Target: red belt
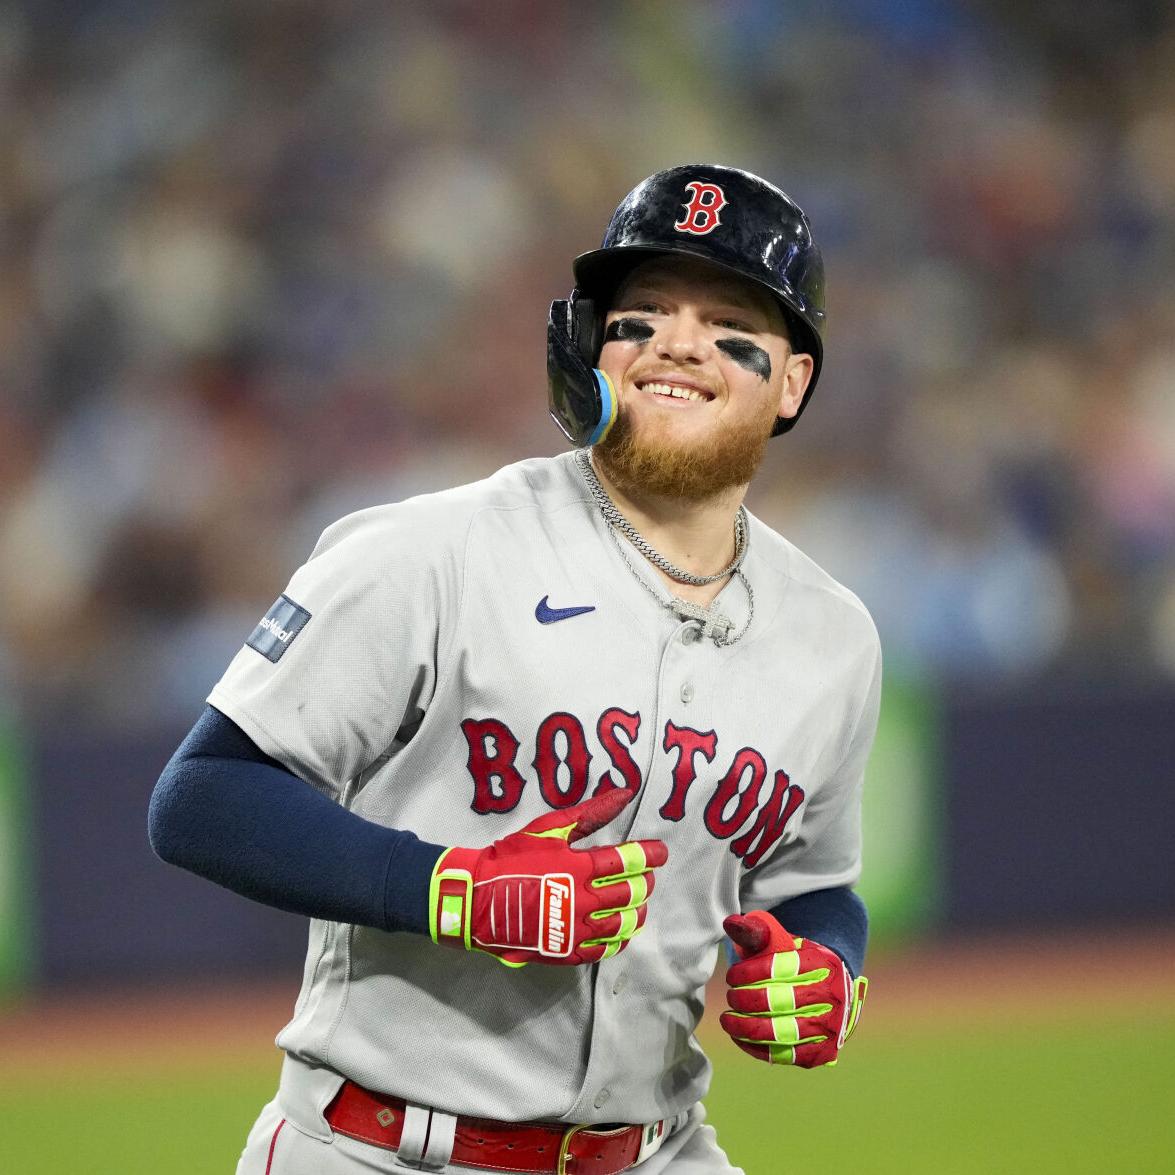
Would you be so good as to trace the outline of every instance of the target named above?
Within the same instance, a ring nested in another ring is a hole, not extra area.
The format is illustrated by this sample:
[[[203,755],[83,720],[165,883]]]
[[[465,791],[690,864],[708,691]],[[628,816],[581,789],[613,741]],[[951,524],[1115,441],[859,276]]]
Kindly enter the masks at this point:
[[[553,1123],[510,1123],[458,1115],[451,1160],[453,1164],[534,1175],[619,1175],[638,1161],[646,1131],[655,1132],[654,1137],[670,1127],[670,1122],[601,1128]],[[325,1118],[335,1132],[391,1151],[399,1148],[407,1103],[401,1098],[371,1092],[348,1080],[326,1111]]]

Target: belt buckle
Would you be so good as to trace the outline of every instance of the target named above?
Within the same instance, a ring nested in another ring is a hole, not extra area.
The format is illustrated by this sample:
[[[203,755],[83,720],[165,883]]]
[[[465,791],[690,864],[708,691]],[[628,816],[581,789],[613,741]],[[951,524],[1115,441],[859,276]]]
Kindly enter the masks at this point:
[[[575,1157],[569,1154],[569,1149],[572,1138],[578,1133],[589,1128],[589,1124],[580,1124],[569,1127],[563,1134],[557,1158],[555,1175],[573,1175],[568,1169],[568,1165]]]

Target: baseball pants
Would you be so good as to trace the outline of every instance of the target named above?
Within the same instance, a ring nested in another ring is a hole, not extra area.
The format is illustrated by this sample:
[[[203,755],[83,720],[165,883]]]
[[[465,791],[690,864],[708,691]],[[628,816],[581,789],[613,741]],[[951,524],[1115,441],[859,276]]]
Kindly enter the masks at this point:
[[[237,1169],[237,1175],[367,1175],[373,1173],[400,1175],[409,1168],[397,1166],[395,1153],[337,1134],[327,1142],[307,1135],[285,1119],[276,1098],[263,1109],[248,1138]],[[688,1121],[655,1154],[631,1170],[639,1175],[745,1175],[742,1169],[732,1166],[719,1146],[713,1128],[704,1124],[705,1109],[698,1103],[690,1113]],[[488,1175],[502,1175],[488,1170],[447,1164],[438,1175],[469,1175],[480,1171]]]

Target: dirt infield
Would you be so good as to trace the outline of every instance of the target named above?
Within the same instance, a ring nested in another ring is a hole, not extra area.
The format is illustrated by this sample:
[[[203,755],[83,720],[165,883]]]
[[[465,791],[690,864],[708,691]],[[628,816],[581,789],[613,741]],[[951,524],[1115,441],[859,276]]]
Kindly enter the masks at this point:
[[[942,941],[871,958],[868,1015],[872,1025],[901,1022],[903,1032],[930,1030],[943,1020],[982,1023],[1015,1007],[1051,1002],[1050,1018],[1080,1017],[1109,1000],[1115,1005],[1170,1012],[1175,994],[1175,927],[1108,934],[986,937],[954,942]],[[291,973],[289,980],[230,984],[203,981],[150,989],[125,989],[37,998],[0,1010],[0,1073],[8,1075],[32,1071],[164,1067],[174,1064],[266,1063],[266,1057],[278,1058],[272,1040],[291,1013],[299,977]],[[710,987],[711,1012],[722,1005],[722,984],[717,979]],[[702,1030],[717,1021],[709,1014]]]

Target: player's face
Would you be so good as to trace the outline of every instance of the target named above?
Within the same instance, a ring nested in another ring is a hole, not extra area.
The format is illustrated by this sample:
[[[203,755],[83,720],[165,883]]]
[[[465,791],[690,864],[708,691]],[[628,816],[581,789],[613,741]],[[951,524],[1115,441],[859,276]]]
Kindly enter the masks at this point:
[[[796,414],[812,371],[812,356],[792,354],[781,310],[771,296],[754,284],[697,259],[665,256],[639,265],[621,286],[606,319],[606,333],[599,363],[617,389],[620,416],[596,453],[610,474],[627,488],[700,500],[752,480],[777,417]]]

